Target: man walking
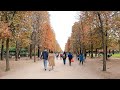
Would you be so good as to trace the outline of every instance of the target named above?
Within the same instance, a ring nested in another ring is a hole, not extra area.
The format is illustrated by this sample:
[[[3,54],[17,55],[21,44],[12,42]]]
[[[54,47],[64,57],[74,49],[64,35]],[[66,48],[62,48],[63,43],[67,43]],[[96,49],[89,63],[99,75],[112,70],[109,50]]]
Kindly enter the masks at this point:
[[[41,57],[43,58],[44,68],[46,72],[47,66],[48,56],[48,52],[46,48],[42,53]]]
[[[68,55],[69,62],[69,66],[71,66],[71,61],[73,57],[73,56],[70,51]]]

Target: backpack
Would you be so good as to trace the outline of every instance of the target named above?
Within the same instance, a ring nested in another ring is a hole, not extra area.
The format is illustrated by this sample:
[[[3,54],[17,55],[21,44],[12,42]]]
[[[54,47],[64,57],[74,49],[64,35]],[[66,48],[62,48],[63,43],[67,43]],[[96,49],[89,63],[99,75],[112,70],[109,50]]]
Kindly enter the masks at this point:
[[[72,54],[70,54],[68,55],[69,59],[72,59],[73,58]]]

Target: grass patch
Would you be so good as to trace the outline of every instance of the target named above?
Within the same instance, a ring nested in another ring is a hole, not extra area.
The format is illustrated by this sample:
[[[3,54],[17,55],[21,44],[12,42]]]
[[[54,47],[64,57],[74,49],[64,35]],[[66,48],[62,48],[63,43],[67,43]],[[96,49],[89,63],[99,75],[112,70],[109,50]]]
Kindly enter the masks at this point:
[[[118,54],[113,54],[112,57],[116,58],[120,58],[120,53],[116,53]]]

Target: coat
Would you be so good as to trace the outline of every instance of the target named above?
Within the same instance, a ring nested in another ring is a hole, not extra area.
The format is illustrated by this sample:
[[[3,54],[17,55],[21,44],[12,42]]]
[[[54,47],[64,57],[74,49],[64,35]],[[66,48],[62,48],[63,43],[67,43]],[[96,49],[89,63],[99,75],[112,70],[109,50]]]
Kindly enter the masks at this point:
[[[80,61],[84,61],[84,56],[85,55],[81,54],[79,56]]]
[[[48,52],[47,51],[43,51],[42,54],[43,59],[48,60]]]
[[[67,57],[66,56],[66,53],[62,53],[64,54],[62,55],[64,61]],[[64,58],[63,56],[65,56]]]
[[[50,66],[55,66],[54,55],[55,54],[49,54],[49,59],[48,57],[49,65]]]
[[[69,61],[70,60],[73,58],[72,54],[68,54]]]

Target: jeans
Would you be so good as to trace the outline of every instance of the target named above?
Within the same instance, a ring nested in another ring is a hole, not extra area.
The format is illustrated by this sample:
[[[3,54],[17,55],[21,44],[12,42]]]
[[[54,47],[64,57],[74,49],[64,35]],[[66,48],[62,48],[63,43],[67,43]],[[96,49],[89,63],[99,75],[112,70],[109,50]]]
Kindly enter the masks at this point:
[[[73,59],[69,59],[69,64],[71,67],[71,60]]]
[[[66,59],[63,59],[64,66],[66,63]]]
[[[83,66],[83,60],[80,60],[80,64],[81,62]]]
[[[44,59],[43,61],[44,65],[44,69],[47,69],[47,60]]]

